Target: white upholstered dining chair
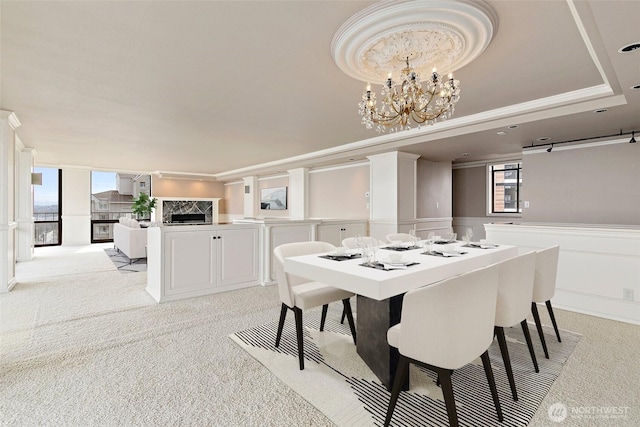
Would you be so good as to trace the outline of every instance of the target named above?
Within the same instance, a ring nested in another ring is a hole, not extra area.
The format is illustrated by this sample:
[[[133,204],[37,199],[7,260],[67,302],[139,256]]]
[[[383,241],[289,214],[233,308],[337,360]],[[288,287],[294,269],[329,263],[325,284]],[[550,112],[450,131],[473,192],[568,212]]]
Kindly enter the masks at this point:
[[[555,293],[557,270],[559,255],[559,246],[558,245],[537,251],[534,283],[531,310],[542,345],[545,356],[548,360],[549,355],[537,307],[537,303],[545,303],[558,341],[561,342],[559,331],[550,301]]]
[[[525,338],[535,371],[539,372],[538,366],[527,322],[533,291],[534,276],[536,261],[536,252],[530,252],[497,263],[499,271],[498,290],[496,306],[495,331],[514,401],[518,399],[516,388],[505,336],[504,328],[520,324]]]
[[[480,355],[483,364],[499,420],[503,418],[492,369],[487,351],[493,340],[498,278],[498,268],[494,265],[463,274],[444,281],[407,292],[403,299],[401,323],[390,328],[387,334],[388,344],[399,349],[400,357],[384,425],[388,426],[392,418],[399,394],[409,370],[409,364],[415,364],[437,372],[441,385],[450,425],[454,427],[459,426],[451,378],[452,371],[473,361]]]
[[[349,249],[359,249],[356,243],[356,237],[350,237],[342,240],[341,245]],[[361,239],[363,245],[366,246],[373,246],[371,245],[379,246],[380,244],[379,240],[374,237],[368,236],[363,236],[359,239]]]
[[[388,234],[386,237],[389,243],[400,241],[401,242],[412,242],[414,237],[410,234],[406,233],[391,233],[393,234]]]
[[[351,331],[354,343],[356,343],[356,331],[349,299],[355,294],[322,283],[313,281],[289,274],[284,271],[284,259],[288,257],[335,251],[335,246],[329,243],[314,241],[283,244],[274,249],[275,263],[279,294],[282,304],[275,346],[279,347],[287,311],[293,310],[295,318],[299,364],[300,370],[304,370],[304,359],[302,311],[320,306],[323,306],[320,331],[323,331],[327,312],[328,304],[333,302],[342,301]]]

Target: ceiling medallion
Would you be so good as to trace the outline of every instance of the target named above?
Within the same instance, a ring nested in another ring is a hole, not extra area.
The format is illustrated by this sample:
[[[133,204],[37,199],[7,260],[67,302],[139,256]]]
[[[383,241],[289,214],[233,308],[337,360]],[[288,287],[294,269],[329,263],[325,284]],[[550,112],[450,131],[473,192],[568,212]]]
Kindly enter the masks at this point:
[[[333,59],[341,70],[351,77],[369,83],[383,83],[381,108],[377,108],[375,95],[368,86],[359,105],[362,121],[369,129],[375,125],[378,131],[393,129],[408,129],[410,119],[419,124],[431,124],[450,117],[460,94],[459,82],[450,74],[478,57],[489,44],[497,27],[497,19],[493,11],[483,1],[449,0],[386,0],[368,7],[352,17],[340,27],[334,36],[331,46]],[[438,69],[449,74],[448,79],[440,75]],[[424,89],[420,82],[420,75],[428,86]]]

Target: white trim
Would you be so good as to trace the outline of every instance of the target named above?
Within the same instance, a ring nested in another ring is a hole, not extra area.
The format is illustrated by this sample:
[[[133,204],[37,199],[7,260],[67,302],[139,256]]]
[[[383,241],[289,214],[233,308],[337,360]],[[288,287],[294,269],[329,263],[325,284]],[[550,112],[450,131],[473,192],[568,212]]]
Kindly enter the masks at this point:
[[[319,173],[332,171],[336,170],[352,168],[357,167],[370,166],[370,162],[368,161],[360,161],[347,164],[343,164],[323,167],[314,168],[309,170],[309,174]]]
[[[260,171],[300,162],[329,160],[333,157],[342,157],[359,150],[376,148],[381,149],[400,149],[405,146],[415,144],[418,138],[422,143],[442,138],[468,134],[483,130],[491,129],[502,124],[512,124],[515,116],[522,123],[592,110],[598,108],[611,107],[628,103],[623,95],[615,96],[611,86],[603,84],[559,94],[466,116],[455,118],[426,127],[416,128],[406,131],[386,134],[363,140],[287,158],[246,167],[216,174],[215,177],[220,180],[237,176],[253,175]]]
[[[263,181],[275,179],[289,178],[289,174],[288,173],[286,174],[272,175],[268,176],[259,177],[258,176],[257,181]]]
[[[485,224],[487,238],[497,243],[517,245],[520,253],[556,245],[560,246],[556,291],[552,301],[560,308],[636,324],[640,324],[640,248],[640,228],[592,226],[588,227],[581,226]],[[632,290],[636,298],[632,301],[624,300],[624,294],[627,289]]]
[[[468,168],[483,167],[489,164],[494,163],[498,164],[502,163],[511,162],[522,162],[522,158],[515,157],[512,155],[508,155],[504,157],[497,157],[486,160],[480,160],[471,162],[467,162],[452,164],[452,169],[463,169]]]
[[[0,110],[0,118],[6,118],[8,123],[12,129],[14,132],[17,128],[21,126],[21,123],[15,113],[16,112],[5,110]]]
[[[18,225],[18,223],[14,221],[13,221],[6,224],[0,224],[0,231],[6,231],[14,229],[16,229]]]
[[[522,212],[492,212],[493,200],[493,177],[491,169],[494,166],[512,162],[520,164],[520,168],[522,171],[522,159],[517,160],[505,161],[493,161],[487,162],[485,166],[486,178],[486,202],[485,211],[487,217],[522,218]]]
[[[595,66],[600,74],[603,81],[607,86],[611,86],[610,85],[609,81],[599,60],[596,54],[590,39],[575,6],[574,0],[566,0],[568,6],[576,24],[577,28],[590,55]]]

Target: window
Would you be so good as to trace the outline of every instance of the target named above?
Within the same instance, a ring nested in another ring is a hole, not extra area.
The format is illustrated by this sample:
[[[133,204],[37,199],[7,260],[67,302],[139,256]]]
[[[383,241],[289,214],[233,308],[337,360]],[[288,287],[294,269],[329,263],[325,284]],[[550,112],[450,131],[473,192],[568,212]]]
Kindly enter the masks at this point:
[[[139,194],[139,189],[149,190],[151,177],[147,175],[101,171],[91,171],[91,243],[113,241],[113,225],[122,217],[131,218],[134,198]]]
[[[507,163],[494,164],[488,166],[489,184],[490,188],[488,192],[490,196],[489,205],[490,205],[489,214],[520,214],[522,211],[521,192],[522,188],[522,162],[509,162]]]
[[[49,246],[61,244],[62,228],[61,213],[62,203],[62,189],[60,184],[62,179],[62,172],[60,169],[36,167],[33,172],[42,173],[42,185],[34,186],[33,191],[34,238],[34,246]]]

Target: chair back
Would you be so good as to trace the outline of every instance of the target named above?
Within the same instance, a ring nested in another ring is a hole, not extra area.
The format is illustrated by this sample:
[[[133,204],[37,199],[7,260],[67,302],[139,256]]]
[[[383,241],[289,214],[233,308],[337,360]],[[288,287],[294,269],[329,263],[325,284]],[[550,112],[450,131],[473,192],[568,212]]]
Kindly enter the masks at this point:
[[[559,257],[559,246],[558,245],[537,251],[534,286],[532,302],[544,302],[548,301],[554,296],[556,283],[558,261]]]
[[[388,234],[386,237],[389,243],[396,241],[406,242],[410,242],[412,241],[412,237],[410,234],[406,233],[395,233],[393,234]]]
[[[291,288],[300,284],[309,282],[312,280],[289,274],[284,271],[284,259],[288,257],[305,255],[319,253],[330,252],[335,250],[335,246],[327,242],[315,241],[309,241],[305,242],[299,242],[283,244],[274,249],[274,257],[276,273],[280,299],[285,304],[290,307],[294,307],[294,297]]]
[[[377,246],[380,245],[379,240],[374,237],[366,236],[361,236],[362,242],[364,246],[373,245]],[[354,237],[346,238],[342,240],[342,246],[343,246],[349,249],[357,249],[356,240],[355,236]]]
[[[499,271],[498,290],[496,309],[495,325],[502,327],[510,327],[519,323],[526,318],[530,312],[533,292],[534,277],[537,252],[529,252],[497,263]]]
[[[498,279],[498,267],[494,265],[475,270],[432,285],[409,291],[404,297],[398,351],[408,357],[429,364],[447,369],[457,369],[478,357],[492,344],[493,337]]]

